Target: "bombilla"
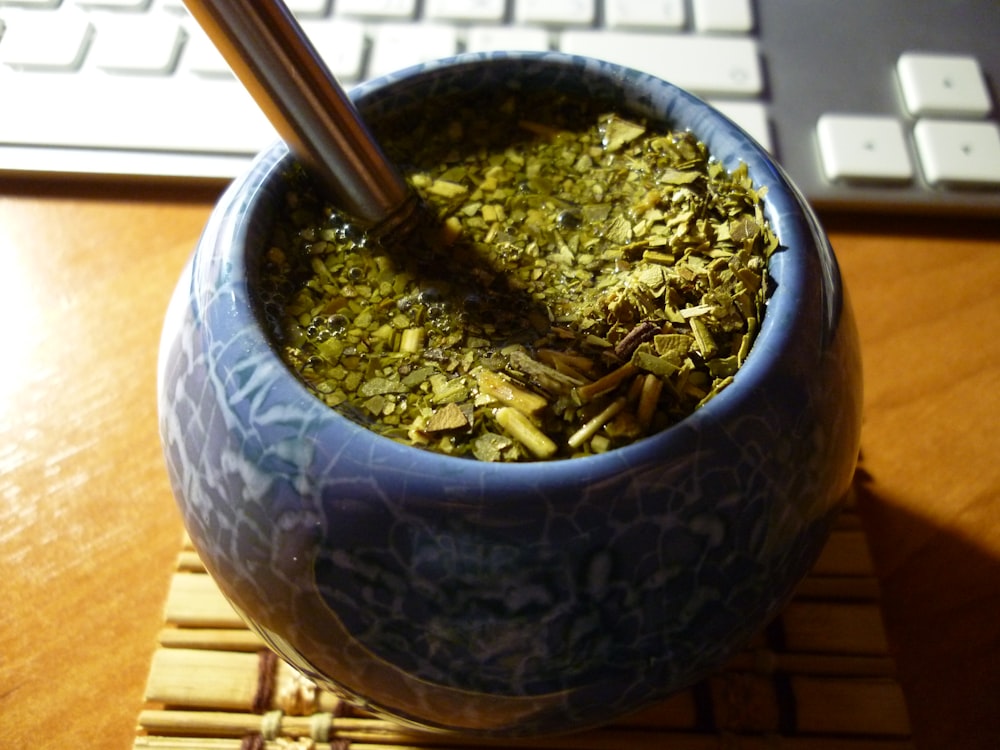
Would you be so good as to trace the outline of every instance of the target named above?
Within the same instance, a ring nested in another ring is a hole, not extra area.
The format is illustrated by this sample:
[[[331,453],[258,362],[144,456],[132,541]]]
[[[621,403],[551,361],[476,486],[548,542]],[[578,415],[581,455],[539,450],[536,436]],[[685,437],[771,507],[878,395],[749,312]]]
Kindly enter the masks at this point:
[[[365,227],[385,229],[403,222],[417,201],[397,169],[384,154],[339,83],[334,78],[282,0],[185,0],[186,6],[299,161],[338,198],[344,211]]]

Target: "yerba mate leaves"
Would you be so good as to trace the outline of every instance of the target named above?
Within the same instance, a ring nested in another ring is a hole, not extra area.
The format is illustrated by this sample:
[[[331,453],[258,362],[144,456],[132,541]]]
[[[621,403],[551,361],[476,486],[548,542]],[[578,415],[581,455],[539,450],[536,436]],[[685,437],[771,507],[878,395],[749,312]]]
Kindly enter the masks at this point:
[[[277,225],[262,267],[261,300],[284,360],[324,402],[385,436],[433,450],[491,461],[539,460],[606,451],[676,423],[726,386],[748,354],[764,311],[767,257],[778,246],[744,166],[728,173],[690,133],[652,132],[642,123],[606,114],[578,126],[551,125],[537,112],[523,118],[512,101],[492,109],[509,117],[486,117],[473,111],[457,111],[448,127],[412,126],[395,133],[391,152],[410,156],[407,178],[437,222],[401,246],[382,246],[355,230],[340,213],[322,205],[301,173],[290,174],[286,212]]]

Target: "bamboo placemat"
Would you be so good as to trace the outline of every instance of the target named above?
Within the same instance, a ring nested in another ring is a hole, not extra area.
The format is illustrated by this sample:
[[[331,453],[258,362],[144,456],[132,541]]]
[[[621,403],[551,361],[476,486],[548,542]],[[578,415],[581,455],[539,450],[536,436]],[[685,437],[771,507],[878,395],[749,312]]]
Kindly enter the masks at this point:
[[[685,692],[603,728],[557,738],[517,742],[460,739],[420,732],[368,715],[319,688],[272,655],[230,608],[188,543],[181,552],[166,603],[165,620],[153,658],[134,747],[162,750],[469,750],[486,747],[535,748],[545,750],[913,750],[908,715],[885,640],[867,542],[857,517],[850,508],[841,518],[818,563],[781,616],[722,671]]]

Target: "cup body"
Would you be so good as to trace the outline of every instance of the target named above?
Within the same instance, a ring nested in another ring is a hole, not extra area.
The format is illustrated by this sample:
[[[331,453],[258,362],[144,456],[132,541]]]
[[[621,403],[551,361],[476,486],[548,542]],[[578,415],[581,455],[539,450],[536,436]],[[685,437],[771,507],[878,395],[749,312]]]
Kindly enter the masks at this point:
[[[159,381],[160,429],[171,483],[192,541],[226,597],[274,649],[306,675],[371,710],[423,727],[479,734],[517,736],[569,731],[605,722],[685,687],[721,666],[776,614],[815,561],[850,485],[860,440],[861,378],[857,334],[834,254],[806,202],[764,150],[709,105],[661,80],[605,63],[553,54],[467,55],[410,69],[359,88],[351,96],[368,122],[465,90],[546,88],[602,98],[613,109],[676,129],[690,129],[729,169],[744,161],[755,184],[768,187],[764,209],[782,245],[768,265],[773,288],[755,346],[730,386],[677,426],[603,455],[525,464],[496,464],[440,455],[392,442],[342,417],[315,399],[284,365],[266,336],[254,297],[255,270],[280,200],[284,171],[291,159],[282,143],[265,152],[219,201],[172,300],[162,340]]]

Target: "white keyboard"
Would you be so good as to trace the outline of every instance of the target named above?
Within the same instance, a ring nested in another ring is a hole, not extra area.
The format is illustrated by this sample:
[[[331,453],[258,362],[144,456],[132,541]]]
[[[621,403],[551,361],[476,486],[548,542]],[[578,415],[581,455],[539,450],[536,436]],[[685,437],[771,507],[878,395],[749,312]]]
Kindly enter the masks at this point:
[[[346,86],[413,64],[462,51],[500,49],[558,50],[608,59],[651,72],[701,95],[731,116],[775,154],[807,195],[818,207],[1000,216],[1000,50],[1000,6],[993,0],[678,0],[289,0],[288,4],[335,75]],[[276,135],[179,0],[0,0],[0,174],[69,177],[226,180],[240,172]]]

